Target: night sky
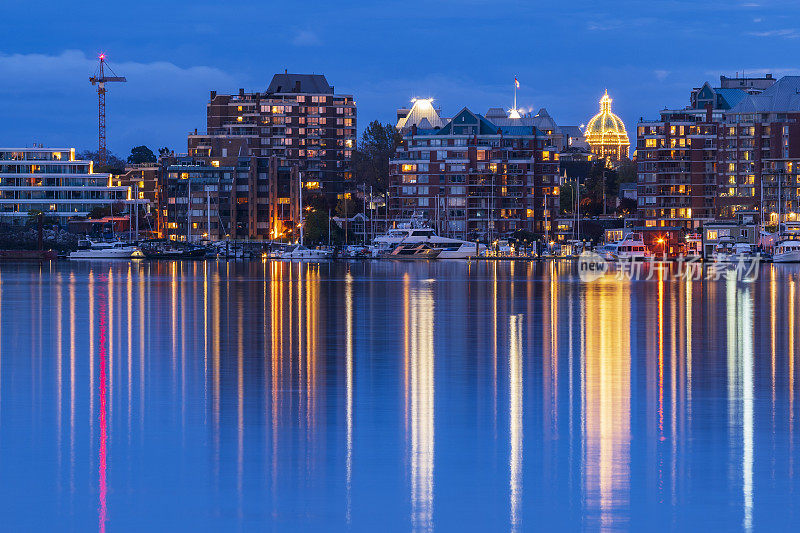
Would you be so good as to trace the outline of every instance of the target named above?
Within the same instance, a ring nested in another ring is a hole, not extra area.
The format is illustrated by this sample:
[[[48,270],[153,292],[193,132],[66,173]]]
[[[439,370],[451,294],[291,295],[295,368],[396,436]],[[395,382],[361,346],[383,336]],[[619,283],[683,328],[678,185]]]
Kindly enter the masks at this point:
[[[373,119],[394,123],[396,109],[414,96],[433,97],[447,117],[466,106],[482,114],[491,106],[511,107],[514,75],[520,79],[519,107],[536,110],[544,106],[560,125],[578,125],[589,121],[606,87],[614,100],[613,108],[631,131],[639,117],[655,118],[660,108],[685,106],[690,89],[707,81],[718,83],[720,75],[773,73],[776,77],[800,73],[796,60],[800,46],[800,3],[785,0],[745,2],[731,0],[570,2],[450,0],[368,2],[216,0],[141,0],[124,2],[2,1],[3,30],[0,34],[0,145],[8,147],[43,145],[96,149],[97,97],[88,81],[103,50],[117,74],[127,76],[129,83],[112,85],[108,97],[108,144],[113,153],[126,156],[133,145],[167,146],[184,153],[188,131],[205,129],[205,107],[210,91],[264,90],[275,72],[324,73],[338,92],[355,94],[360,129]]]

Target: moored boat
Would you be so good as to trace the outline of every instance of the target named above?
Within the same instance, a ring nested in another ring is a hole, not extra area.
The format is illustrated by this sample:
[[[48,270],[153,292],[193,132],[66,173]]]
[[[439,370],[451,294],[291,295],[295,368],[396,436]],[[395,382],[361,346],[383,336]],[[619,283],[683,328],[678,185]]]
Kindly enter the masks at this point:
[[[141,248],[142,254],[148,259],[156,259],[173,260],[178,259],[182,260],[191,259],[202,259],[206,256],[207,248],[193,244],[167,240],[153,240],[142,243]]]
[[[301,244],[297,244],[292,246],[291,246],[281,253],[280,258],[282,259],[297,260],[326,260],[331,258],[333,253],[328,250],[312,249],[306,247]]]
[[[737,262],[741,260],[747,260],[756,257],[756,253],[753,245],[746,243],[737,243],[731,238],[723,238],[715,247],[711,257],[714,262]]]
[[[437,235],[434,229],[426,227],[410,227],[406,228],[392,228],[386,234],[375,237],[373,241],[373,256],[384,256],[393,252],[399,244],[418,244],[423,243],[430,247],[441,250],[438,259],[465,259],[481,255],[488,249],[485,245],[459,239],[448,238]]]
[[[89,241],[89,247],[71,252],[68,257],[71,259],[124,259],[139,258],[143,257],[142,253],[137,246],[119,241],[111,242],[95,242]]]
[[[440,248],[436,248],[424,243],[409,243],[407,244],[401,244],[394,248],[390,253],[381,255],[381,258],[403,260],[430,260],[439,258],[444,251]]]
[[[597,249],[597,253],[607,260],[614,261],[632,261],[647,260],[654,257],[643,241],[641,233],[635,232],[631,232],[624,236],[622,240],[606,244]]]
[[[792,239],[787,239],[779,242],[776,246],[771,260],[775,263],[793,263],[800,262],[800,240]]]

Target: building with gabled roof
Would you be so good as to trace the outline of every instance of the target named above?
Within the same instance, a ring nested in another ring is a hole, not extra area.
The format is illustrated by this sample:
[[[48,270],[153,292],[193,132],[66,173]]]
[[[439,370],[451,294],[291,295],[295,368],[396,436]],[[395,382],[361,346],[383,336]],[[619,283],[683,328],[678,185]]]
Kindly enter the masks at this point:
[[[408,219],[415,215],[424,217],[440,234],[469,239],[481,238],[490,240],[521,230],[536,232],[542,235],[552,235],[553,218],[558,215],[559,206],[558,173],[558,147],[554,145],[555,133],[537,128],[532,117],[511,119],[492,110],[484,116],[464,107],[440,128],[424,129],[415,125],[404,130],[404,141],[397,150],[390,164],[391,180],[390,216],[396,219]]]
[[[443,127],[446,123],[440,116],[441,109],[436,108],[432,105],[433,99],[414,99],[412,109],[400,108],[397,113],[398,119],[396,126],[397,130],[403,133],[409,130],[414,126],[420,129],[435,129]]]
[[[776,81],[769,75],[763,78],[747,78],[738,84],[739,78],[721,78],[721,87],[713,88],[707,83],[691,92],[689,107],[682,109],[661,111],[661,120],[640,122],[637,129],[638,189],[639,215],[647,225],[695,228],[717,219],[733,219],[738,212],[757,210],[765,221],[794,220],[800,217],[800,98],[800,76],[787,76]]]

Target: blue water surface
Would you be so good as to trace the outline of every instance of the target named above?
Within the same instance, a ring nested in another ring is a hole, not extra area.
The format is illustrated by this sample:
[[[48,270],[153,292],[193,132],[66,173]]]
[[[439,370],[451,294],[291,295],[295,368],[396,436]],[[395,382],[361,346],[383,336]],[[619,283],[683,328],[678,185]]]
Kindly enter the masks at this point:
[[[271,262],[95,262],[0,265],[0,514],[3,530],[132,531],[541,531],[612,530],[792,531],[800,515],[798,337],[800,333],[800,265],[763,265],[756,281],[680,279],[661,273],[648,280],[632,281],[611,275],[590,283],[580,282],[571,263],[454,262],[406,263],[378,262],[314,264]]]

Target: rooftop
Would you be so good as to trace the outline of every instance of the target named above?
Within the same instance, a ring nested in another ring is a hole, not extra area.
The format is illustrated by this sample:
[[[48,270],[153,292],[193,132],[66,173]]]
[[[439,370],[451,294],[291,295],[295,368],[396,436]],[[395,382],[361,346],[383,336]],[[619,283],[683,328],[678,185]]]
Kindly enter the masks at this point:
[[[281,74],[275,74],[267,90],[268,93],[293,93],[316,94],[334,94],[334,88],[327,81],[324,75],[308,74],[296,74],[285,73]]]
[[[800,111],[800,76],[784,76],[773,85],[760,94],[753,95],[749,95],[733,108],[729,112],[735,114],[744,113],[772,113],[794,111]]]

